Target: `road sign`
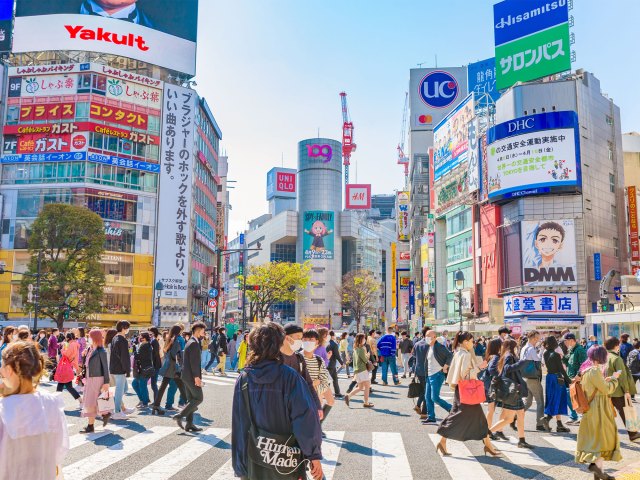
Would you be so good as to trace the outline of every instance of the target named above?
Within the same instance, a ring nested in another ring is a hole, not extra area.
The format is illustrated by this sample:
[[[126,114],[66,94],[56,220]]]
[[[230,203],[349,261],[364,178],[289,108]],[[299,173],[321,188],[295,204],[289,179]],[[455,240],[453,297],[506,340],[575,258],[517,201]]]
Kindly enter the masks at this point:
[[[217,300],[213,299],[210,299],[208,302],[209,311],[211,312],[215,311],[215,310],[217,306]]]
[[[208,296],[211,298],[215,298],[217,297],[219,293],[217,289],[215,288],[210,288],[208,292]]]

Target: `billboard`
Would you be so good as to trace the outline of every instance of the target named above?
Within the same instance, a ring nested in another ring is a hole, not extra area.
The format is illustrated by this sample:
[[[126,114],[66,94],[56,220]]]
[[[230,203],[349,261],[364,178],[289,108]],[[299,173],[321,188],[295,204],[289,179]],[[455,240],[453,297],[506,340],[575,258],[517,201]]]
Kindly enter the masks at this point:
[[[303,242],[303,256],[304,260],[332,260],[334,257],[334,231],[335,223],[334,212],[328,211],[304,211],[303,224],[304,235]]]
[[[14,0],[0,0],[0,52],[9,52],[11,49],[12,30],[13,20],[13,12]]]
[[[16,96],[16,91],[19,92],[17,96],[26,97],[57,96],[55,95],[75,95],[78,90],[78,79],[77,75],[69,75],[60,74],[56,75],[30,76],[24,76],[19,80],[21,84],[20,89],[12,88],[12,96]]]
[[[530,294],[508,295],[503,298],[504,316],[543,315],[579,315],[578,295],[575,293],[563,293],[561,294]]]
[[[578,119],[577,114],[572,111],[560,111],[532,115],[518,118],[497,125],[488,131],[487,183],[489,200],[557,192],[578,191],[581,184]]]
[[[467,95],[467,67],[456,67],[452,68],[436,68],[410,69],[410,130],[432,130],[449,112],[459,102]]]
[[[434,128],[434,181],[438,181],[443,175],[445,175],[467,160],[469,134],[468,129],[468,125],[474,117],[474,104],[473,95],[469,95],[448,115]]]
[[[629,186],[627,189],[629,228],[631,257],[632,267],[637,267],[640,262],[640,254],[639,235],[637,203],[636,188],[635,186]]]
[[[156,263],[156,281],[161,281],[164,286],[161,295],[168,298],[187,299],[189,281],[193,170],[194,161],[193,153],[196,131],[195,117],[198,97],[194,90],[178,86],[165,84],[162,129],[161,165],[158,210],[164,213],[158,216],[157,258],[163,260]]]
[[[530,0],[526,2],[519,0],[506,0],[494,5],[494,24],[496,71],[496,83],[498,89],[505,89],[520,81],[532,80],[571,69],[571,61],[568,4],[568,0]]]
[[[297,170],[293,169],[277,168],[272,168],[267,174],[267,190],[266,199],[269,200],[275,197],[282,198],[296,198],[296,192]]]
[[[496,66],[495,57],[492,58],[468,64],[468,84],[469,92],[474,94],[477,101],[482,95],[488,95],[494,103],[501,96],[496,86]],[[487,102],[481,102],[482,106],[487,106],[482,104]]]
[[[396,274],[397,266],[397,245],[394,241],[391,245],[391,273],[393,277],[391,283],[391,289],[392,293],[391,298],[391,305],[393,311],[396,308],[397,302],[397,278]]]
[[[576,249],[575,227],[573,219],[558,220],[521,221],[522,255],[523,281],[524,286],[565,286],[577,284]]]
[[[103,0],[58,0],[50,2],[39,0],[17,0],[14,28],[13,52],[17,53],[50,50],[72,50],[91,51],[131,58],[191,75],[195,75],[195,63],[197,32],[198,0],[136,0],[129,0],[116,2]]]
[[[407,191],[398,191],[396,200],[397,216],[397,228],[398,240],[403,241],[409,241],[410,226],[409,219],[409,207],[410,193]]]
[[[345,188],[345,208],[348,210],[367,210],[371,208],[371,184],[347,184]]]

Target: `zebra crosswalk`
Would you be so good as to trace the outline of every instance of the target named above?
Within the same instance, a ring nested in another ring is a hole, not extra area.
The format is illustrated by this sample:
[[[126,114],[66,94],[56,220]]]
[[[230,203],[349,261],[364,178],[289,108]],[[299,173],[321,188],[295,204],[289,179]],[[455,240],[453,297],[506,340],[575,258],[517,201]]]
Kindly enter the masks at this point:
[[[445,478],[460,479],[469,477],[469,472],[473,472],[474,480],[489,480],[493,478],[532,478],[549,470],[559,463],[569,463],[576,447],[575,435],[563,436],[550,434],[537,437],[531,442],[536,444],[536,450],[518,449],[516,438],[494,443],[503,454],[499,462],[485,460],[480,453],[483,445],[479,442],[467,442],[447,441],[447,447],[452,456],[442,457],[435,453],[435,446],[441,438],[435,433],[427,434],[428,446],[423,441],[418,450],[414,449],[417,438],[415,432],[371,432],[358,434],[344,431],[327,431],[322,447],[324,457],[322,464],[326,480],[345,478],[344,470],[352,471],[354,464],[358,469],[358,478],[376,480],[396,479],[405,480],[424,478],[426,463],[429,470],[447,472],[432,478]],[[76,480],[103,477],[113,465],[128,465],[134,462],[140,467],[135,471],[126,471],[117,477],[132,480],[165,480],[181,478],[199,478],[211,480],[231,480],[235,478],[230,457],[231,428],[208,427],[198,435],[187,435],[172,424],[154,426],[140,432],[139,425],[109,426],[90,435],[75,434],[70,436],[70,462],[63,467],[64,479]],[[206,461],[207,473],[200,476],[192,475],[191,466],[200,461]],[[631,444],[624,444],[624,456],[639,456],[639,450]],[[74,451],[87,448],[87,454],[78,456]],[[355,437],[359,439],[362,449],[354,448]],[[585,469],[575,464],[576,473]],[[417,437],[425,438],[423,430]],[[564,455],[559,462],[557,454]],[[368,460],[361,459],[364,452]],[[159,449],[160,454],[151,453]]]

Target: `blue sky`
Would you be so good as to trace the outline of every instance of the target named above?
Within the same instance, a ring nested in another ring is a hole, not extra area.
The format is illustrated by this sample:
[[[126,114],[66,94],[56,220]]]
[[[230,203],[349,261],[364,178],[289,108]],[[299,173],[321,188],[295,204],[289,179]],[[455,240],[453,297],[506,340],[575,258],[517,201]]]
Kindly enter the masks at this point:
[[[223,145],[230,157],[230,178],[239,182],[232,194],[230,237],[246,227],[247,221],[268,211],[265,196],[266,172],[274,166],[296,167],[297,141],[318,135],[341,139],[341,116],[339,91],[346,90],[358,148],[352,158],[352,182],[367,183],[372,183],[374,193],[390,193],[403,186],[404,179],[401,166],[396,165],[396,147],[399,140],[403,105],[410,68],[434,66],[436,54],[439,67],[458,66],[493,56],[492,0],[200,0],[197,90],[206,97],[223,132]],[[575,28],[577,61],[572,67],[590,70],[600,79],[602,88],[622,109],[622,131],[640,131],[640,90],[636,85],[640,76],[638,24],[640,17],[640,0],[574,0]]]

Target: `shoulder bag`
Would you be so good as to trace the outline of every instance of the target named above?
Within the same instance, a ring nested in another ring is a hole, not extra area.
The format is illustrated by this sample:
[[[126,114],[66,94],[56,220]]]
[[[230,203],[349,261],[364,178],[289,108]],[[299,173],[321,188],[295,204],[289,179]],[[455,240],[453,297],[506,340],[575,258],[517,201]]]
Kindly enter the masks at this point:
[[[484,403],[486,399],[484,382],[480,380],[470,378],[470,371],[467,375],[467,379],[463,379],[459,380],[457,385],[461,404],[468,405],[478,405]],[[474,367],[472,363],[472,370]]]
[[[415,376],[414,376],[412,381],[409,385],[408,392],[408,398],[418,398],[423,396],[425,392],[423,387],[421,383],[417,382]]]
[[[66,355],[62,355],[60,360],[55,371],[54,380],[60,383],[66,384],[70,382],[74,379],[74,375],[73,366],[71,361]]]
[[[241,390],[248,419],[250,423],[248,435],[247,450],[247,462],[252,464],[259,468],[274,471],[283,476],[288,476],[301,471],[304,464],[309,461],[303,458],[302,452],[293,433],[289,436],[272,433],[257,427],[250,404],[248,390],[248,374],[243,373],[241,379]]]

